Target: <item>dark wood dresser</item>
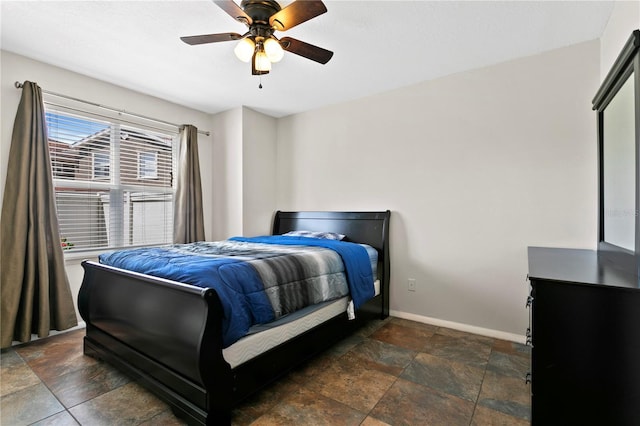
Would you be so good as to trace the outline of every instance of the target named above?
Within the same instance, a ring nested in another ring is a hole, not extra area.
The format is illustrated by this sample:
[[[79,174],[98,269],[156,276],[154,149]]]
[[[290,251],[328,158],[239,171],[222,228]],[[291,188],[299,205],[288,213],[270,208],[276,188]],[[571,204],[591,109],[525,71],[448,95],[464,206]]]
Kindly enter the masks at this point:
[[[532,425],[640,425],[640,290],[637,276],[633,271],[625,270],[601,257],[596,251],[572,249],[529,247],[528,255],[531,292],[527,304],[530,309],[530,327],[527,334],[532,347],[531,385],[532,399]]]

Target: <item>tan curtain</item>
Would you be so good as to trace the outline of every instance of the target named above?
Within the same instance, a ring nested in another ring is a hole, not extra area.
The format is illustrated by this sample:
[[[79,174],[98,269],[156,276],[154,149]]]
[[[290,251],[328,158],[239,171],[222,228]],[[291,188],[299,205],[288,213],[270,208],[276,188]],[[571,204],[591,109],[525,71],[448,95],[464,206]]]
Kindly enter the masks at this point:
[[[1,348],[10,347],[13,340],[28,342],[33,332],[40,337],[48,336],[50,330],[64,330],[78,324],[68,279],[64,267],[64,259],[58,231],[44,110],[41,91],[37,84],[28,81],[23,84],[22,95],[16,116],[12,136],[0,223],[1,335]]]
[[[186,243],[205,240],[202,201],[202,194],[197,140],[197,128],[191,125],[184,125],[180,134],[180,144],[178,168],[178,178],[176,184],[176,195],[174,211],[174,243]]]

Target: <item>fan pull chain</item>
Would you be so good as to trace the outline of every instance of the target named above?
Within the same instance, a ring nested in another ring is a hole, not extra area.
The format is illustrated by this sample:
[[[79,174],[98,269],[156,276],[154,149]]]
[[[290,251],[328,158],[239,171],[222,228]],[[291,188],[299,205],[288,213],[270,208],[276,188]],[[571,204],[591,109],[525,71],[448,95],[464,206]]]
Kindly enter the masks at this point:
[[[258,88],[261,89],[263,88],[262,83],[262,77],[263,76],[259,75],[259,84]]]

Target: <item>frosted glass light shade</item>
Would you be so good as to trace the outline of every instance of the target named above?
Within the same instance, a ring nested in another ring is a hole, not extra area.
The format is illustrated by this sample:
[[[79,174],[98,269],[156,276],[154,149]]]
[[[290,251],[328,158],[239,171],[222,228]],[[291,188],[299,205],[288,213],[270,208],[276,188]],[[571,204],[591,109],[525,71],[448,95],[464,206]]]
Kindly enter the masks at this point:
[[[247,37],[240,40],[236,46],[234,50],[235,55],[243,62],[249,62],[252,58],[254,53],[255,47],[255,43],[251,39]]]
[[[277,40],[272,38],[267,38],[264,43],[264,50],[266,54],[270,61],[274,63],[278,62],[282,59],[284,55],[284,51],[280,44]]]
[[[268,57],[264,51],[258,51],[255,55],[255,69],[258,71],[270,71],[271,69],[271,62]]]

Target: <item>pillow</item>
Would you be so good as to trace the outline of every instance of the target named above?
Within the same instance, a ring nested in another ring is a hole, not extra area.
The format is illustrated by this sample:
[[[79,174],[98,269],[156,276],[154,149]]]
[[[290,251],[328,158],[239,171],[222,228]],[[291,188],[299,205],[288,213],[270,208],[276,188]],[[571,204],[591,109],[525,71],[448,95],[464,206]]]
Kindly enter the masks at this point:
[[[309,231],[301,230],[299,231],[291,231],[282,235],[285,236],[292,236],[303,237],[324,239],[337,240],[341,240],[345,238],[345,235],[337,233],[331,232],[327,232]]]

